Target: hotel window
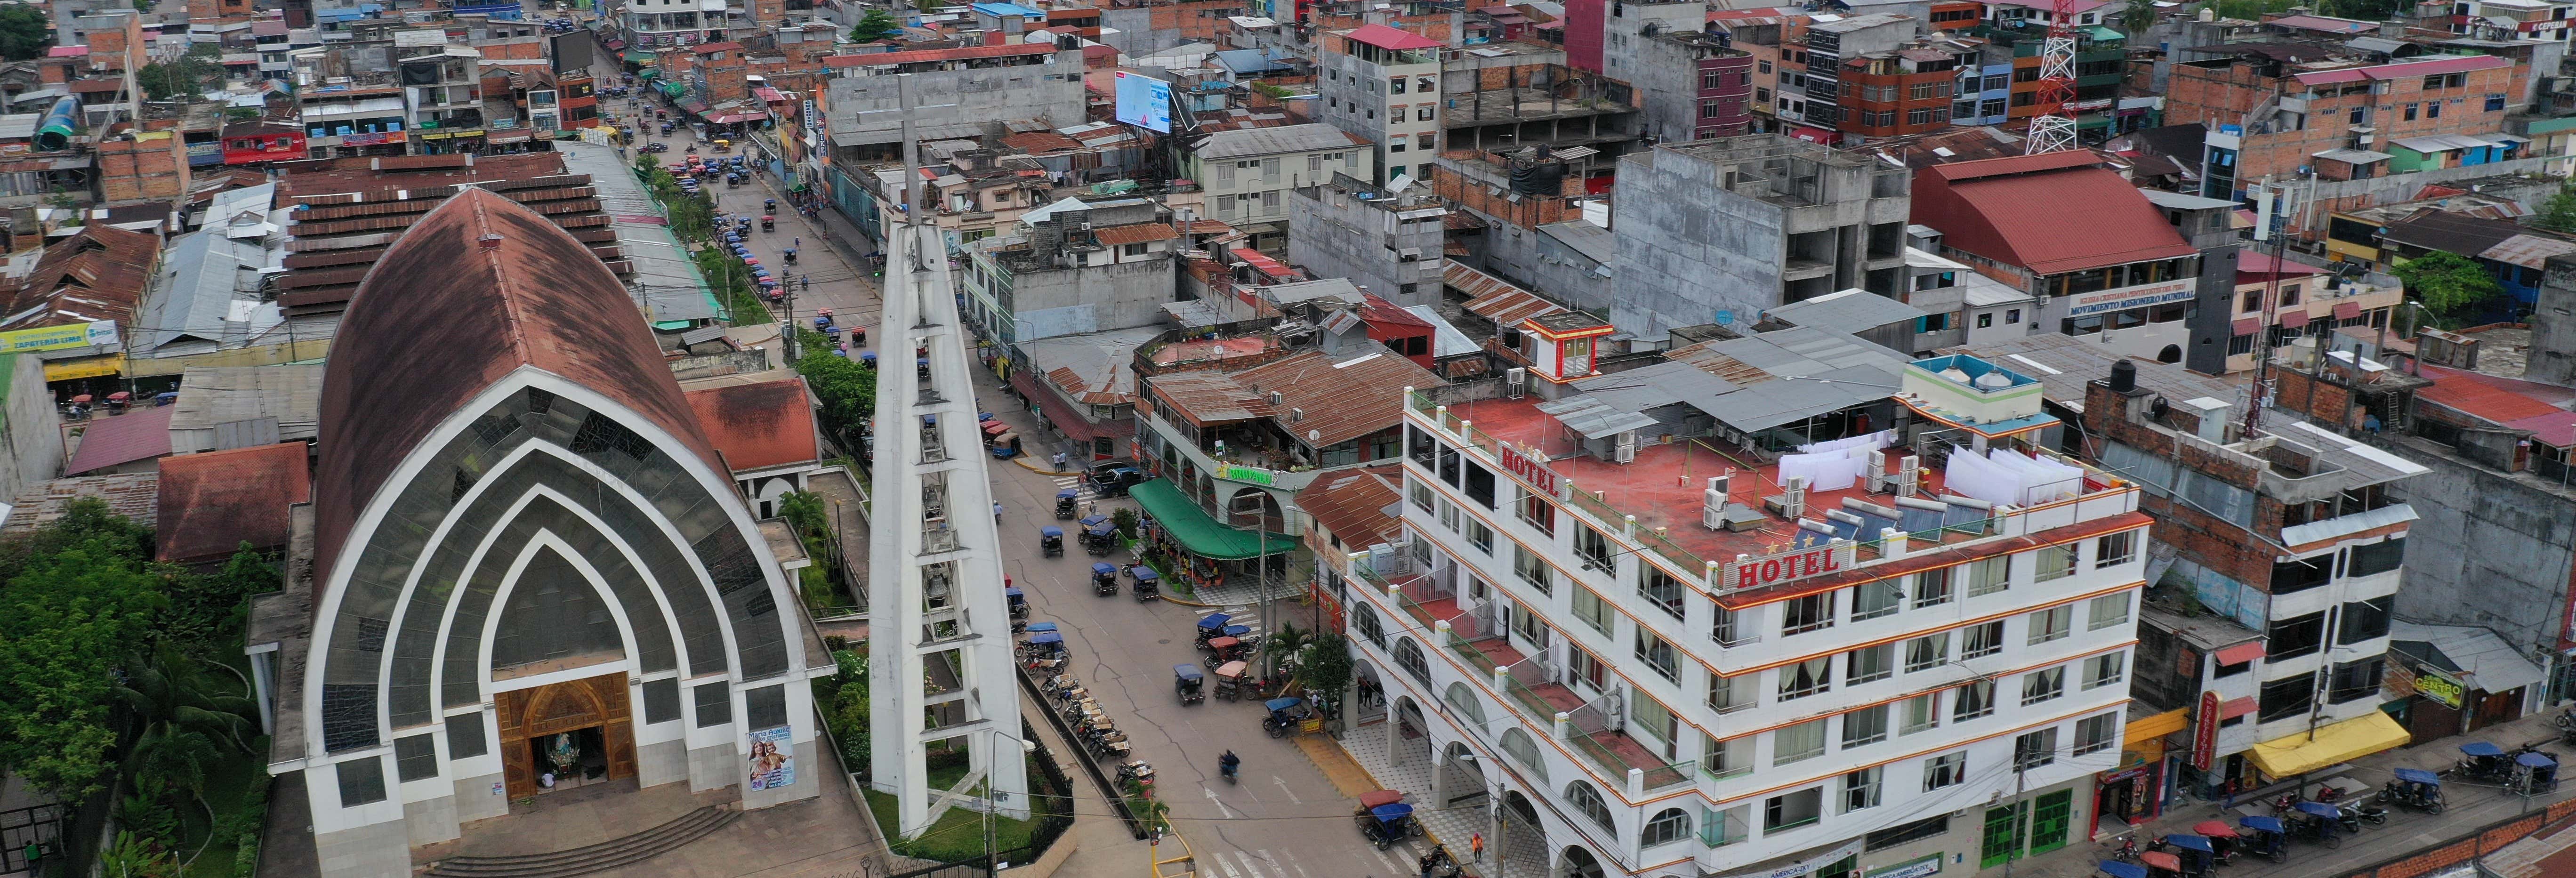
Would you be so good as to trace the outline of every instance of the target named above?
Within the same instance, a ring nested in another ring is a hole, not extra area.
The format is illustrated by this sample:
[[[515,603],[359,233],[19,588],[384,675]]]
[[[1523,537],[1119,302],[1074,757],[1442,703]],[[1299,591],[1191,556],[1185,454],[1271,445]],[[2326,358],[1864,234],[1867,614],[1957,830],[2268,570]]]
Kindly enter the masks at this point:
[[[1823,755],[1825,747],[1826,720],[1820,718],[1781,728],[1773,732],[1774,753],[1773,762],[1775,767],[1790,764]]]
[[[1589,526],[1579,526],[1574,536],[1574,552],[1583,561],[1588,570],[1596,570],[1616,576],[1616,559],[1614,550],[1606,535]]]
[[[1831,656],[1807,660],[1778,668],[1778,701],[1792,700],[1829,691],[1831,686],[1832,663]]]
[[[2064,691],[2065,666],[2058,666],[2024,674],[2024,688],[2021,701],[2022,706],[2030,706],[2061,697]]]
[[[1876,806],[1881,803],[1881,793],[1883,766],[1875,766],[1844,774],[1842,806],[1846,813]]]
[[[1900,581],[1889,579],[1855,586],[1851,590],[1853,594],[1852,620],[1856,622],[1897,613],[1905,598],[1904,589]]]
[[[1612,611],[1608,603],[1589,588],[1577,585],[1572,590],[1572,605],[1575,617],[1606,637],[1613,633]]]
[[[1848,712],[1842,715],[1841,749],[1850,749],[1883,741],[1888,737],[1889,705],[1878,704]]]
[[[2096,542],[2096,569],[2104,568],[2126,563],[2134,559],[2136,555],[2136,543],[2138,531],[2124,531],[2100,537]]]
[[[1835,623],[1837,590],[1820,593],[1783,602],[1783,635],[1793,635],[1832,627]]]
[[[1914,575],[1914,606],[1919,609],[1948,603],[1952,599],[1951,574],[1955,568],[1944,567],[1923,571]]]
[[[2015,764],[2019,769],[2024,770],[2053,764],[2056,757],[2056,745],[2058,734],[2056,728],[2048,728],[2020,735],[2015,739]]]
[[[2087,631],[2100,630],[2129,622],[2131,595],[2130,591],[2091,599],[2089,603]]]
[[[1677,654],[1673,646],[1641,626],[1635,629],[1634,655],[1667,680],[1677,680]]]
[[[1962,659],[1973,659],[1995,654],[2001,650],[2004,633],[2004,621],[1998,620],[1961,629]]]
[[[2027,643],[2034,646],[2065,638],[2070,635],[2073,609],[2071,603],[2028,613]]]
[[[1896,647],[1894,643],[1883,643],[1853,650],[1847,653],[1845,683],[1850,686],[1892,677]]]
[[[1494,534],[1491,528],[1476,520],[1470,518],[1466,523],[1468,540],[1476,549],[1489,556],[1493,554]]]
[[[1765,804],[1765,832],[1777,832],[1813,824],[1819,820],[1822,810],[1823,787],[1815,787],[1769,798]]]
[[[1742,615],[1721,605],[1712,604],[1714,612],[1711,628],[1711,640],[1719,645],[1731,647],[1751,642],[1753,638],[1746,637],[1742,630],[1745,626],[1740,625]]]
[[[1554,532],[1555,507],[1546,496],[1529,492],[1528,490],[1516,488],[1519,493],[1517,512],[1520,519],[1542,533],[1552,536]]]
[[[1995,685],[1993,680],[1975,680],[1956,688],[1957,695],[1953,699],[1953,722],[1964,721],[1983,717],[1993,713]]]
[[[2073,575],[2076,571],[2076,565],[2078,553],[2077,545],[2072,543],[2043,547],[2031,553],[2034,560],[2034,582],[2047,582]]]
[[[1684,618],[1683,600],[1686,590],[1683,584],[1655,566],[1645,565],[1640,579],[1639,594],[1652,604],[1662,609],[1676,620]]]
[[[2119,715],[2115,713],[2107,713],[2081,719],[2077,726],[2077,742],[2071,755],[2080,756],[2108,749],[2115,744],[2119,725]]]
[[[1937,728],[1939,723],[1938,712],[1939,706],[1938,693],[1927,693],[1902,701],[1903,715],[1899,734],[1910,735]]]
[[[1552,573],[1543,558],[1524,547],[1514,544],[1514,570],[1524,582],[1544,594],[1552,594]]]
[[[2124,678],[2125,661],[2126,653],[2117,651],[2089,658],[2086,662],[2086,673],[2083,688],[2088,690],[2118,683]]]
[[[1912,673],[1927,670],[1946,663],[1950,633],[1942,632],[1907,640],[1905,672]]]
[[[2009,588],[2009,556],[1997,556],[1959,565],[1952,569],[1964,571],[1967,580],[1966,593],[1968,597],[1976,597],[2003,591]]]
[[[1966,766],[1966,750],[1960,750],[1934,757],[1925,762],[1923,791],[1928,792],[1964,783]]]

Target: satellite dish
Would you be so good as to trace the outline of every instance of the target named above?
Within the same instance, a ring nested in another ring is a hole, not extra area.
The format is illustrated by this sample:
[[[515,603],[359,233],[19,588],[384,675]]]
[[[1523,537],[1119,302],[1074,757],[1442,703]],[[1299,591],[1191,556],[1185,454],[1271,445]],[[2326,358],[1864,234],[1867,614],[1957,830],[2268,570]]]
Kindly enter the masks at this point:
[[[1320,440],[1320,431],[1313,429],[1309,429],[1306,434],[1309,444]]]

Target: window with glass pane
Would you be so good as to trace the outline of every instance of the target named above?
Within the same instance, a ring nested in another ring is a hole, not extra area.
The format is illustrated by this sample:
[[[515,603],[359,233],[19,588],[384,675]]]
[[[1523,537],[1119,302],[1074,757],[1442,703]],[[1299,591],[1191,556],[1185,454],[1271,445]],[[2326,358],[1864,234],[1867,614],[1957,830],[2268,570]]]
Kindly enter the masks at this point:
[[[1845,774],[1843,778],[1842,809],[1846,813],[1880,805],[1883,768],[1874,766]]]
[[[1357,607],[1354,614],[1353,627],[1365,640],[1380,648],[1385,648],[1385,637],[1379,620],[1373,611],[1365,607]]]
[[[1709,707],[1719,713],[1727,713],[1755,706],[1759,698],[1755,684],[1758,679],[1757,674],[1747,674],[1732,677],[1711,673],[1709,679],[1707,702]]]
[[[1871,682],[1892,676],[1894,672],[1894,660],[1896,645],[1892,643],[1883,643],[1847,652],[1845,681],[1848,686]]]
[[[2118,683],[2124,679],[2126,652],[2113,652],[2089,658],[2086,662],[2086,671],[2084,688],[2088,690]]]
[[[1649,848],[1681,840],[1689,835],[1690,820],[1686,813],[1680,808],[1668,808],[1659,812],[1647,822],[1641,834],[1640,847]]]
[[[1980,680],[1967,683],[1954,690],[1957,694],[1953,698],[1953,721],[1962,721],[1984,717],[1993,713],[1995,683],[1990,680]]]
[[[1905,598],[1902,582],[1890,580],[1863,584],[1851,589],[1853,595],[1852,612],[1853,622],[1886,616],[1898,612]]]
[[[2405,538],[2399,537],[2380,542],[2356,547],[2350,550],[2345,573],[2347,577],[2365,576],[2394,570],[2402,566],[2405,546]]]
[[[1943,664],[1948,660],[1950,632],[1942,632],[1907,640],[1905,671],[1911,673],[1927,670]]]
[[[1526,583],[1542,593],[1552,594],[1552,573],[1542,557],[1515,543],[1514,550],[1514,568],[1517,575]]]
[[[1677,679],[1677,655],[1673,645],[1642,627],[1635,628],[1634,656],[1670,681]]]
[[[1913,575],[1913,604],[1918,608],[1947,604],[1952,598],[1951,574],[1955,568],[1944,567],[1925,571]]]
[[[2109,628],[2129,622],[2132,593],[2125,592],[2094,598],[2089,602],[2088,631]]]
[[[1418,481],[1413,481],[1410,486],[1410,494],[1413,504],[1426,512],[1431,511],[1435,508],[1434,493],[1428,485]]]
[[[2058,666],[2024,674],[2021,705],[2028,706],[2054,699],[2063,695],[2065,666]]]
[[[2062,605],[2027,614],[2028,645],[2037,645],[2064,638],[2070,634],[2073,609],[2072,605]]]
[[[1741,614],[1722,605],[1712,604],[1713,612],[1711,628],[1711,640],[1722,646],[1738,646],[1752,641],[1746,626],[1741,623]]]
[[[2135,559],[2139,531],[2124,531],[2096,539],[2096,569],[2105,568],[2127,563]]]
[[[2303,674],[2265,683],[2259,689],[2257,722],[2267,722],[2296,716],[2308,712],[2313,705],[2314,683],[2309,675]]]
[[[1511,624],[1513,632],[1531,644],[1543,650],[1552,643],[1551,630],[1542,616],[1528,605],[1514,600],[1511,605]]]
[[[1935,692],[1913,697],[1901,702],[1902,717],[1899,735],[1909,735],[1937,728],[1939,723],[1939,694]]]
[[[2334,664],[2331,672],[2327,698],[2329,703],[2340,704],[2375,696],[2379,693],[2384,667],[2384,656],[2374,656],[2364,660]]]
[[[2349,645],[2387,635],[2389,631],[2394,595],[2363,601],[2345,603],[2339,624],[2338,644]]]
[[[1712,779],[1724,780],[1750,773],[1753,769],[1753,736],[1742,736],[1722,741],[1716,740],[1703,733],[1702,768]]]
[[[1460,525],[1460,516],[1458,507],[1443,500],[1438,505],[1438,517],[1443,527],[1455,533],[1459,531]]]
[[[1679,619],[1684,617],[1683,603],[1685,588],[1680,581],[1669,576],[1661,568],[1646,564],[1640,578],[1639,595],[1674,618]]]
[[[1612,610],[1605,600],[1589,588],[1578,585],[1572,588],[1571,599],[1574,615],[1588,626],[1606,636],[1613,633]]]
[[[1998,556],[1960,565],[1951,569],[1961,572],[1967,579],[1965,589],[1967,597],[1976,597],[2003,591],[2009,588],[2009,570],[2010,556]]]
[[[1548,497],[1530,492],[1523,488],[1518,490],[1520,498],[1517,505],[1519,519],[1543,533],[1552,536],[1554,532],[1555,516],[1555,507]]]
[[[1816,658],[1778,668],[1778,700],[1787,701],[1824,692],[1830,690],[1832,660],[1830,656]]]
[[[1848,712],[1842,715],[1841,747],[1846,749],[1873,744],[1887,739],[1888,735],[1890,708],[1885,704],[1878,704]]]
[[[2278,661],[2314,653],[2324,646],[2324,611],[2272,622],[2267,631],[2266,659]]]
[[[1751,805],[1747,804],[1719,811],[1702,808],[1701,843],[1713,848],[1743,842],[1750,838]]]
[[[1468,541],[1475,548],[1487,555],[1492,555],[1495,536],[1491,528],[1476,520],[1470,518],[1466,523]]]
[[[1574,537],[1574,549],[1577,556],[1586,562],[1587,566],[1616,576],[1616,559],[1612,545],[1606,536],[1599,531],[1588,526],[1579,526]]]
[[[1829,591],[1783,602],[1783,635],[1793,635],[1832,627],[1835,623],[1838,591]]]
[[[1923,790],[1927,792],[1963,783],[1967,765],[1965,749],[1933,757],[1925,762]]]
[[[1999,620],[1961,629],[1962,659],[1972,659],[1994,654],[2001,651],[2004,633],[2004,622]]]
[[[1817,719],[1777,729],[1773,733],[1773,765],[1780,766],[1820,756],[1825,752],[1826,736],[1826,720]]]
[[[1612,815],[1597,790],[1585,781],[1577,780],[1569,783],[1565,797],[1574,808],[1588,817],[1603,830],[1614,830]]]
[[[1821,817],[1823,790],[1821,786],[1769,798],[1765,804],[1765,832],[1775,832],[1795,828],[1814,823]]]
[[[2107,713],[2081,719],[2077,724],[2077,742],[2071,754],[2081,756],[2107,749],[2115,744],[2119,726],[2117,713]]]
[[[2020,770],[2025,770],[2051,764],[2055,761],[2058,733],[2056,728],[2048,728],[2020,735],[2015,739],[2015,761]]]
[[[2070,576],[2075,572],[2078,553],[2076,544],[2043,547],[2029,554],[2034,558],[2034,582],[2046,582]]]

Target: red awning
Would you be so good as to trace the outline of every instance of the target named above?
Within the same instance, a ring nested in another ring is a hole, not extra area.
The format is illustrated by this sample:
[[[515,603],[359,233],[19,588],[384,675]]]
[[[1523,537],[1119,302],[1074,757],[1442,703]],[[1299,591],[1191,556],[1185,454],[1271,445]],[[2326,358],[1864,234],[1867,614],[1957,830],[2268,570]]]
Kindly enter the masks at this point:
[[[2310,321],[2310,316],[2304,309],[2281,312],[2279,316],[2279,326],[2288,329],[2298,329],[2305,326]]]
[[[2221,704],[2219,719],[2223,720],[2238,717],[2254,711],[2257,706],[2257,701],[2252,695],[2227,701]]]
[[[2215,654],[2218,664],[2223,665],[2241,664],[2265,656],[2265,647],[2262,641],[2257,640],[2238,644],[2220,649]]]
[[[1838,138],[1835,132],[1813,127],[1799,126],[1793,128],[1789,133],[1793,138],[1823,145],[1832,146]]]
[[[2250,317],[2235,320],[2231,325],[2232,335],[2237,336],[2248,336],[2256,334],[2260,331],[2261,325],[2259,319]]]
[[[626,45],[625,41],[618,39],[610,39],[604,42],[604,47],[612,51],[623,49]]]
[[[2361,314],[2361,308],[2359,304],[2354,302],[2344,302],[2336,304],[2333,308],[2333,315],[2339,321],[2348,321],[2358,318]]]

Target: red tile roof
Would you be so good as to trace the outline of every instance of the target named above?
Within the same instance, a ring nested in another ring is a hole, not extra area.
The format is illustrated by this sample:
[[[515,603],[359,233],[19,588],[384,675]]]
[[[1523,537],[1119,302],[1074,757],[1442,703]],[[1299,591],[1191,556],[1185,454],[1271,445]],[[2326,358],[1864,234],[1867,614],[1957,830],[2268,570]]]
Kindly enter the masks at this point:
[[[1353,30],[1345,35],[1348,39],[1380,48],[1392,50],[1412,50],[1440,48],[1444,43],[1386,25],[1372,23]]]
[[[660,428],[711,468],[723,468],[629,293],[603,263],[571,235],[531,209],[485,188],[466,188],[418,219],[375,261],[340,321],[326,371],[320,413],[316,503],[316,583],[328,582],[337,555],[360,513],[414,448],[457,409],[520,367],[539,369],[580,386]]]
[[[1946,245],[2045,275],[2150,260],[2190,256],[2197,253],[2146,197],[2089,151],[2072,151],[1937,165],[1918,170],[1913,195],[1912,220],[1942,231]]]
[[[2418,400],[2433,402],[2456,411],[2501,425],[2561,413],[2561,409],[2495,382],[2481,381],[2469,375],[2456,373],[2437,377],[2433,386],[2417,391]]]
[[[972,46],[955,48],[828,56],[822,60],[825,65],[833,67],[869,66],[954,60],[962,60],[1051,54],[1057,50],[1051,43]]]
[[[705,433],[735,473],[817,461],[820,455],[812,407],[801,378],[789,378],[756,383],[718,386],[689,390],[685,395]]]
[[[157,560],[183,562],[226,557],[247,541],[255,549],[271,550],[288,545],[291,505],[310,499],[309,449],[305,442],[296,442],[175,456],[161,462],[158,501],[159,540]]]
[[[175,406],[158,406],[129,411],[123,415],[98,418],[88,423],[65,470],[65,475],[78,475],[95,470],[169,455],[172,449],[169,431],[171,417],[177,411]]]

